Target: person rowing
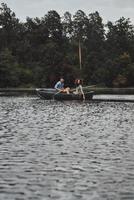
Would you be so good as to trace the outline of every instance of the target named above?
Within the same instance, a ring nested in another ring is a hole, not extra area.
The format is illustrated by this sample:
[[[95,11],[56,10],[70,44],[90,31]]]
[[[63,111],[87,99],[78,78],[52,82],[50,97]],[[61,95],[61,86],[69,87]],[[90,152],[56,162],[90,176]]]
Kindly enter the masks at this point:
[[[85,100],[85,96],[83,90],[82,84],[82,80],[80,79],[76,79],[75,81],[76,89],[74,93],[75,94],[77,94],[82,95],[83,99],[84,100]]]
[[[64,79],[62,78],[59,79],[61,80],[56,83],[54,88],[60,93],[65,93],[70,94],[70,88],[69,87],[65,88],[64,87]]]

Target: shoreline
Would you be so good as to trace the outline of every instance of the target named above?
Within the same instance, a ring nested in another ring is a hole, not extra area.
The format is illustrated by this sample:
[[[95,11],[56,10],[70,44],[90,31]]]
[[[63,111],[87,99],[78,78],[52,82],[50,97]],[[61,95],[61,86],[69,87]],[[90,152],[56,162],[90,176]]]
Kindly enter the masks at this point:
[[[121,95],[134,95],[134,88],[100,88],[94,87],[92,88],[84,90],[87,91],[93,91],[96,92],[94,93],[98,95],[105,94],[111,94],[116,95],[114,94]],[[36,88],[0,88],[0,96],[9,95],[36,95]]]
[[[134,88],[93,88],[85,90],[85,92],[92,91],[96,92],[95,93],[92,100],[90,101],[95,102],[125,102],[134,103]],[[37,96],[36,88],[0,88],[0,97],[22,97]]]

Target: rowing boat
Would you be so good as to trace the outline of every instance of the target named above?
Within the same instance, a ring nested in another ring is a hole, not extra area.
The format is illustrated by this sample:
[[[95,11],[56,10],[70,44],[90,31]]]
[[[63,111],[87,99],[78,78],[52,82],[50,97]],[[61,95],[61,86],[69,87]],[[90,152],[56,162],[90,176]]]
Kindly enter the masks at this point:
[[[69,94],[57,92],[57,90],[53,89],[49,88],[51,89],[47,89],[43,88],[45,89],[36,89],[37,95],[41,98],[48,100],[52,99],[59,100],[83,100],[83,96],[78,94],[71,93]],[[94,93],[94,91],[89,91],[91,92],[87,92],[83,93],[85,94],[85,99],[88,100],[92,100]]]

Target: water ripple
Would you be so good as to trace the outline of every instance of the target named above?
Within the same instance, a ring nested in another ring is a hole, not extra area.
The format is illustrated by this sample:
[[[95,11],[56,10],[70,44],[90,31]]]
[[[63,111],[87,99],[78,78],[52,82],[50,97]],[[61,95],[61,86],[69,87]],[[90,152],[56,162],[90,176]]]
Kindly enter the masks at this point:
[[[134,186],[134,133],[134,104],[130,103],[83,102],[68,102],[44,101],[37,98],[27,98],[1,97],[0,100],[0,199],[4,200],[25,199],[48,200],[53,199],[64,200],[114,200],[119,199],[123,200],[134,199],[134,194],[133,190]]]

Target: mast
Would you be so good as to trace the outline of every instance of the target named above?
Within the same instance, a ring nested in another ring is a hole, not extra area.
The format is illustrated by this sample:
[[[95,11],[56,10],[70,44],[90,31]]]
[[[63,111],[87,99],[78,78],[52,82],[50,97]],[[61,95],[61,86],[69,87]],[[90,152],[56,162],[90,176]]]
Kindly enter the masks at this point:
[[[82,58],[81,47],[81,43],[79,38],[79,59],[80,71],[82,68]]]

